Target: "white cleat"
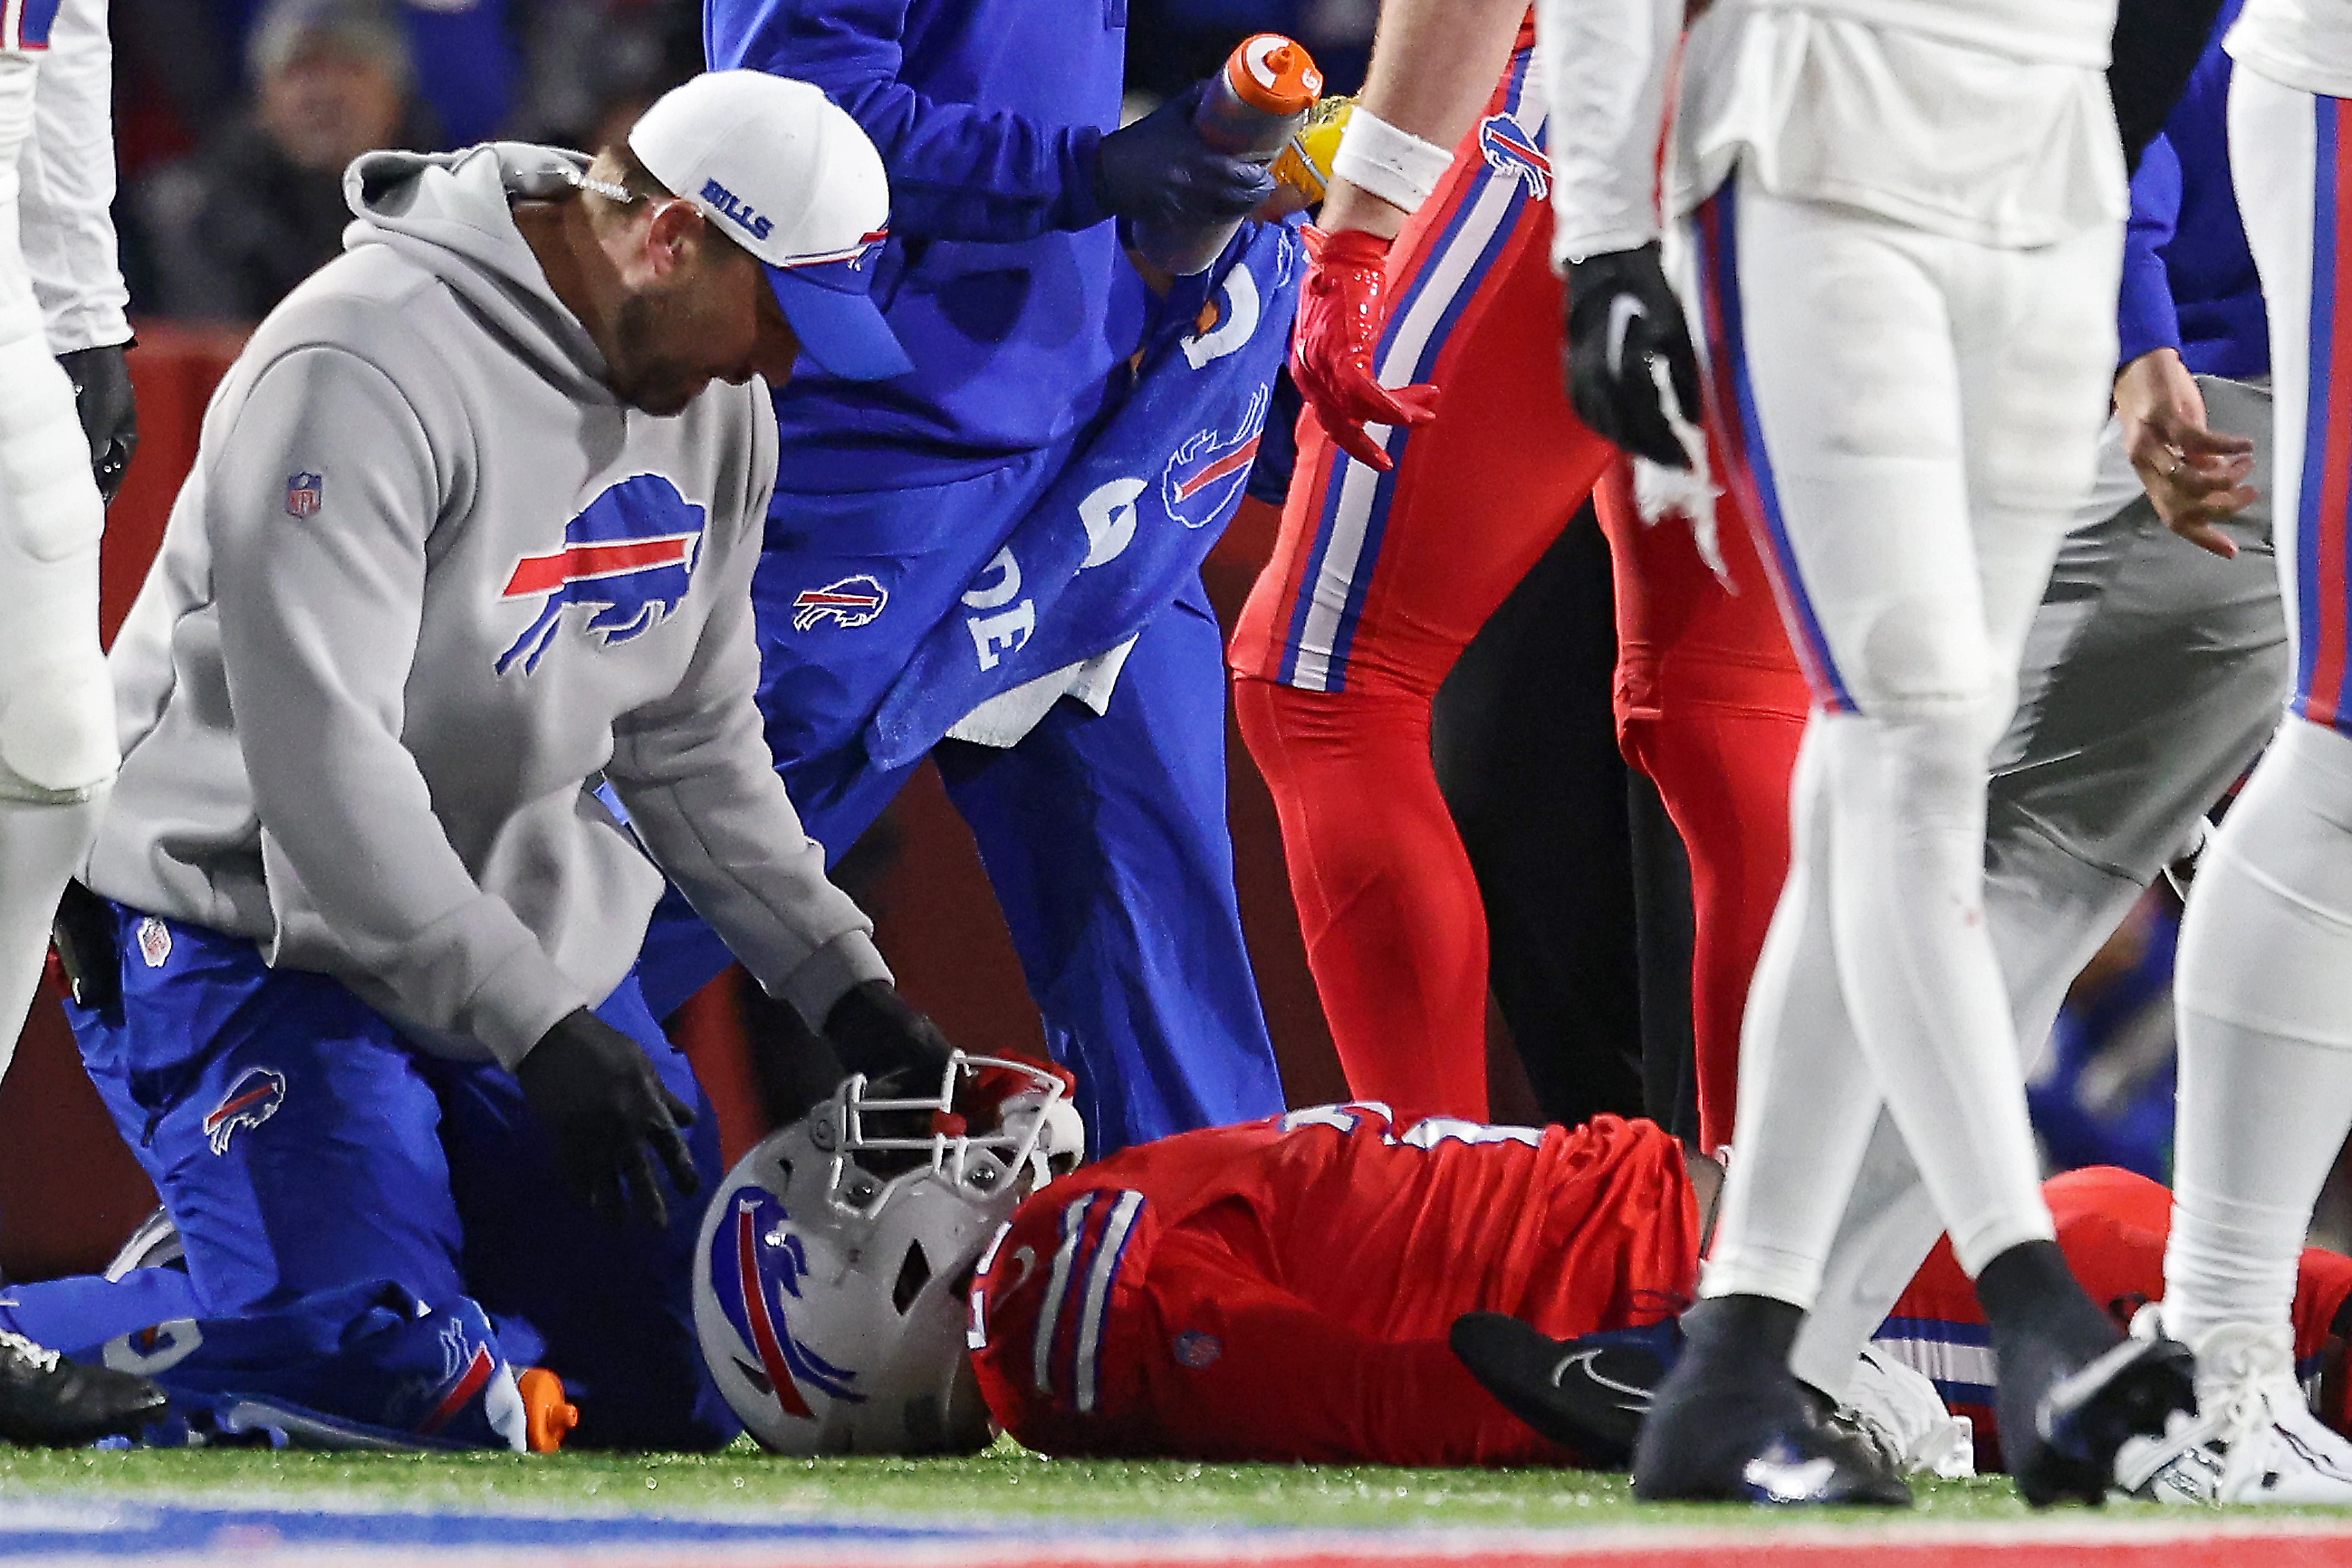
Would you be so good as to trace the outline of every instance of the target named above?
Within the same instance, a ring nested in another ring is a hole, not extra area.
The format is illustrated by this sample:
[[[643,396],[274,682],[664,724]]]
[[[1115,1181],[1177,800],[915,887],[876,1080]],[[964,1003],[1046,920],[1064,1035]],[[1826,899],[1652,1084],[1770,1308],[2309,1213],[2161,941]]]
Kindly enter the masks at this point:
[[[2291,1329],[2226,1323],[2205,1333],[2191,1344],[2197,1361],[2197,1415],[2175,1414],[2162,1437],[2133,1439],[2116,1456],[2116,1484],[2135,1495],[2169,1503],[2352,1505],[2352,1445],[2311,1413],[2294,1371]],[[2134,1335],[2142,1337],[2154,1323],[2152,1306],[2133,1321]]]

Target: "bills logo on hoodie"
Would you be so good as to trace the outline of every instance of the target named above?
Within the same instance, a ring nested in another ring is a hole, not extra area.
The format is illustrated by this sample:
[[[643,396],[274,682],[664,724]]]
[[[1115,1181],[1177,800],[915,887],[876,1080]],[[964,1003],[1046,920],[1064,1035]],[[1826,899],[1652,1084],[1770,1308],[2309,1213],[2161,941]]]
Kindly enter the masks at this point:
[[[1526,184],[1531,199],[1545,199],[1552,173],[1547,155],[1512,114],[1507,112],[1491,115],[1480,122],[1477,142],[1486,164],[1499,173],[1518,178]]]
[[[1198,530],[1222,518],[1245,485],[1258,447],[1268,405],[1268,395],[1261,391],[1251,404],[1233,432],[1201,431],[1187,438],[1171,457],[1162,475],[1161,500],[1168,512],[1188,529]]]
[[[502,601],[539,602],[539,612],[494,666],[501,676],[520,662],[526,676],[536,670],[571,608],[578,632],[599,647],[628,642],[653,629],[685,602],[699,552],[707,510],[686,500],[669,478],[646,472],[608,487],[566,524],[561,549],[520,558],[500,595]]]
[[[288,1083],[283,1074],[269,1068],[255,1067],[238,1077],[213,1111],[204,1119],[203,1129],[214,1154],[226,1156],[236,1130],[243,1128],[257,1128],[273,1117],[283,1105]]]

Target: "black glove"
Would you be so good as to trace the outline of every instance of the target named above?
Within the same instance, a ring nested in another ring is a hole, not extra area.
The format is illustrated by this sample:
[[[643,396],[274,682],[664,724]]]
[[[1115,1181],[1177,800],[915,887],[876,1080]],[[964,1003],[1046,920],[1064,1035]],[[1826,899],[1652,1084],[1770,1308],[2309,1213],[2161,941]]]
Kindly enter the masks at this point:
[[[1593,431],[1625,449],[1669,468],[1688,469],[1690,461],[1664,416],[1649,362],[1662,357],[1684,417],[1696,424],[1701,410],[1700,376],[1684,310],[1663,274],[1658,244],[1653,242],[1631,250],[1606,253],[1570,263],[1567,276],[1567,377],[1569,395],[1577,413]]]
[[[1265,167],[1213,149],[1202,140],[1192,121],[1206,83],[1197,83],[1146,117],[1101,139],[1094,176],[1095,197],[1105,210],[1138,223],[1171,229],[1198,228],[1238,219],[1252,211],[1272,194],[1276,182]]]
[[[697,1194],[699,1184],[681,1128],[694,1121],[693,1111],[663,1086],[637,1042],[583,1008],[563,1018],[530,1048],[516,1069],[528,1103],[553,1139],[560,1170],[568,1184],[596,1212],[617,1224],[625,1215],[657,1228],[667,1225],[667,1207],[654,1163],[657,1155],[681,1197]]]
[[[824,1033],[847,1068],[877,1081],[896,1072],[911,1069],[914,1076],[934,1082],[945,1068],[954,1047],[931,1019],[908,1003],[888,982],[869,979],[850,989],[834,1005],[825,1018]]]
[[[134,394],[125,358],[128,343],[78,350],[57,357],[73,385],[78,417],[89,442],[94,479],[104,501],[110,503],[120,490],[139,440]]]

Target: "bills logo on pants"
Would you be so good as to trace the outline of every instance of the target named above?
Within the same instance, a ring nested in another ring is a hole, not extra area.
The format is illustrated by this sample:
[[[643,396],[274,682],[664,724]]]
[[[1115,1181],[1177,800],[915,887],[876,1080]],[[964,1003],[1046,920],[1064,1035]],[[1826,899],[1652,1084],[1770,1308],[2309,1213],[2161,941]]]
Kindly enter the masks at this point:
[[[793,600],[793,624],[796,631],[806,632],[827,621],[847,630],[869,625],[882,614],[889,600],[887,589],[872,575],[856,574],[822,587],[802,590]]]
[[[203,1127],[210,1148],[215,1155],[226,1155],[236,1131],[241,1128],[257,1128],[275,1115],[284,1102],[288,1082],[282,1073],[265,1068],[255,1068],[239,1076],[215,1109],[205,1118]]]
[[[1547,197],[1551,174],[1548,156],[1529,132],[1508,111],[1487,116],[1479,125],[1478,141],[1480,152],[1488,165],[1499,173],[1517,178],[1525,184],[1530,198],[1540,201]]]
[[[565,525],[562,549],[520,558],[499,596],[506,601],[541,600],[540,612],[495,664],[501,676],[520,661],[526,676],[534,671],[554,639],[567,606],[582,610],[579,631],[600,647],[630,641],[652,629],[681,605],[689,591],[707,512],[704,508],[688,501],[667,476],[642,473],[607,488]]]

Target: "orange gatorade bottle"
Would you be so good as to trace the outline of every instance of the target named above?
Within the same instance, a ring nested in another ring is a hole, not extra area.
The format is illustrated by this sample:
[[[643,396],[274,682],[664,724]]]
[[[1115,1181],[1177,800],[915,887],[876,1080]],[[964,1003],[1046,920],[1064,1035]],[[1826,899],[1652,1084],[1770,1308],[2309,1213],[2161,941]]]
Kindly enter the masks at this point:
[[[544,1454],[559,1451],[566,1436],[579,1424],[578,1408],[570,1402],[561,1379],[552,1372],[533,1366],[519,1373],[516,1383],[525,1408],[529,1447],[532,1453]]]
[[[1204,143],[1219,151],[1261,163],[1272,163],[1302,128],[1321,90],[1324,77],[1303,45],[1280,34],[1264,33],[1244,39],[1207,84],[1192,123]],[[1199,273],[1213,263],[1240,225],[1238,220],[1199,229],[1171,230],[1139,225],[1134,236],[1137,248],[1150,260],[1180,277]]]

